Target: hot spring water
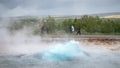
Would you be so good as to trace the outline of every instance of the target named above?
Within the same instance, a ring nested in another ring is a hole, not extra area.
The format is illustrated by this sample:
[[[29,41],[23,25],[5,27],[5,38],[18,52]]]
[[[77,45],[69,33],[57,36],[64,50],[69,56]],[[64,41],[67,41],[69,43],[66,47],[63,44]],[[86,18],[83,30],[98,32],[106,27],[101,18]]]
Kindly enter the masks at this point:
[[[34,54],[34,58],[35,58],[45,61],[60,61],[69,60],[76,59],[81,57],[86,56],[86,53],[84,52],[80,49],[80,45],[79,42],[73,40],[65,43],[56,44],[55,46],[51,46],[45,51],[41,53],[38,53]]]

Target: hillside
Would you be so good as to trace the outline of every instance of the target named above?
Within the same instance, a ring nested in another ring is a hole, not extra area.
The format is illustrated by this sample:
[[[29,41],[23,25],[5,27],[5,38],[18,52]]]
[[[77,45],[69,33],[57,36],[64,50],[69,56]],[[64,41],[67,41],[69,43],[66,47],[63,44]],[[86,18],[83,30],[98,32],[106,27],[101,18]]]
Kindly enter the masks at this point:
[[[109,16],[105,16],[101,18],[120,18],[120,15],[111,15]]]
[[[91,14],[77,15],[43,15],[39,16],[41,15],[31,16],[27,15],[29,16],[25,16],[11,17],[0,17],[0,19],[1,19],[5,18],[3,19],[8,18],[16,19],[20,19],[23,18],[21,19],[30,18],[47,18],[49,16],[56,18],[59,18],[57,19],[62,18],[67,19],[71,18],[72,19],[76,18],[80,18],[85,15],[92,16],[94,17],[99,16],[101,18],[120,18],[120,12],[113,12],[109,13],[99,13]]]

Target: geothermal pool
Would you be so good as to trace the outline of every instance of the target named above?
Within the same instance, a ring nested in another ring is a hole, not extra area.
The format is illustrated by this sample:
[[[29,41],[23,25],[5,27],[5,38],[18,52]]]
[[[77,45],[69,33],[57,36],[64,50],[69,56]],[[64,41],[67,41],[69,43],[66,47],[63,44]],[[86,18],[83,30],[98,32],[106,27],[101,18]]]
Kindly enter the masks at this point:
[[[66,39],[66,42],[65,39],[62,41],[61,40],[57,38],[57,42],[56,40],[52,40],[48,39],[46,40],[42,38],[34,37],[32,37],[21,39],[21,37],[17,37],[18,40],[16,42],[16,38],[11,38],[13,39],[8,40],[8,38],[6,39],[0,40],[1,41],[0,48],[0,68],[119,68],[120,66],[120,41],[118,40],[111,40],[104,39],[106,40],[99,39],[101,40],[85,39],[77,40],[74,38],[70,39]]]

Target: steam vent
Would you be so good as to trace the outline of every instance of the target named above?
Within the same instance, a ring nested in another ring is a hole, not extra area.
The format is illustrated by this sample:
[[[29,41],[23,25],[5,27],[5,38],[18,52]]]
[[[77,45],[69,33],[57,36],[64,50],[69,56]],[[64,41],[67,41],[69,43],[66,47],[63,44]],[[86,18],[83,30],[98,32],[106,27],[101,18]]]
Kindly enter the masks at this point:
[[[73,40],[65,43],[57,44],[48,48],[47,51],[46,51],[42,53],[38,53],[34,55],[34,57],[40,59],[40,60],[49,61],[62,61],[76,59],[87,56],[87,54],[80,49],[80,47],[79,42]]]

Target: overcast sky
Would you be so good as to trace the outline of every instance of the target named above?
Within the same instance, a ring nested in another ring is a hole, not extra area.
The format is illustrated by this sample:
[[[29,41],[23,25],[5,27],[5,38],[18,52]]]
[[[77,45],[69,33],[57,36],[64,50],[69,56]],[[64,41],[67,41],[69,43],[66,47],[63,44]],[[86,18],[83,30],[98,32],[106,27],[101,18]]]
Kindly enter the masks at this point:
[[[89,14],[100,13],[115,12],[120,12],[120,0],[0,0],[0,16],[5,17],[21,16],[30,15],[74,15]]]

